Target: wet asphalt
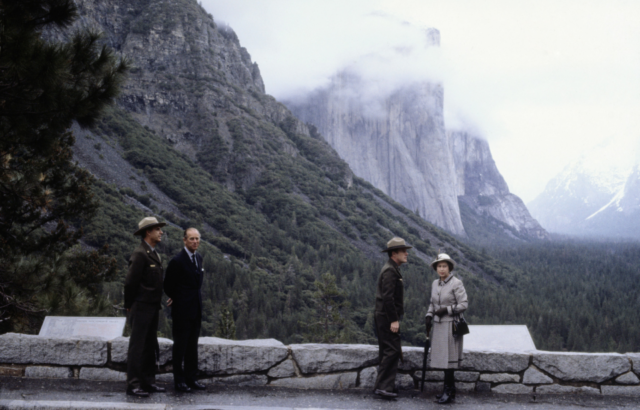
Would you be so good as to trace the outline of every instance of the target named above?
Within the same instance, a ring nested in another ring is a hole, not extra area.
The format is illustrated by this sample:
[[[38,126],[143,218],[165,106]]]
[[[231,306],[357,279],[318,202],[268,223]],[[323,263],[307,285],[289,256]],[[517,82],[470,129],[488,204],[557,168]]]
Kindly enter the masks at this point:
[[[175,392],[172,385],[162,385],[167,388],[167,393],[157,393],[146,399],[129,397],[125,393],[125,382],[98,382],[72,379],[66,380],[32,379],[7,377],[0,377],[0,400],[49,401],[70,401],[151,404],[166,404],[170,409],[215,410],[217,405],[234,409],[312,408],[353,410],[358,409],[412,410],[416,409],[476,409],[480,410],[499,409],[525,409],[548,410],[571,409],[640,409],[640,402],[637,398],[623,397],[598,397],[569,395],[523,396],[486,393],[459,393],[454,405],[439,405],[435,403],[433,393],[425,394],[415,391],[404,391],[394,400],[381,399],[367,391],[358,389],[337,391],[317,390],[301,390],[263,386],[259,387],[243,387],[209,386],[207,391],[184,394]]]

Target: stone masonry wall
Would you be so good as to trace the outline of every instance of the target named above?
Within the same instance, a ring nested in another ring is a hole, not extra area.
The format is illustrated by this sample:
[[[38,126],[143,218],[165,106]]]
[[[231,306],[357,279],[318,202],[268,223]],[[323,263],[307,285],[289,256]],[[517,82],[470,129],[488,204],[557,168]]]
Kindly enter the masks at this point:
[[[378,347],[370,345],[296,344],[287,346],[274,339],[235,341],[217,338],[205,337],[199,339],[199,366],[201,382],[209,384],[248,386],[275,386],[306,389],[372,389],[377,373]],[[457,388],[463,392],[484,391],[497,393],[534,395],[557,394],[617,395],[640,396],[640,353],[576,353],[535,351],[527,353],[512,352],[466,351],[462,369],[456,372]],[[125,382],[128,338],[121,337],[108,341],[89,337],[61,339],[9,333],[0,336],[0,376],[35,378],[69,378]],[[403,347],[404,362],[400,363],[397,384],[398,389],[418,389],[421,375],[423,348]],[[160,360],[158,382],[173,383],[171,371],[171,340],[160,339]],[[425,390],[438,390],[442,387],[443,371],[427,370]]]

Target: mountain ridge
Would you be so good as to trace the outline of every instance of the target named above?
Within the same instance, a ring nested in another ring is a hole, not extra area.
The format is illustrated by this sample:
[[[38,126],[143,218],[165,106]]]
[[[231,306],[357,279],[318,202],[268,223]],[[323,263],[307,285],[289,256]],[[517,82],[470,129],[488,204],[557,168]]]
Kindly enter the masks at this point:
[[[94,129],[76,132],[75,158],[98,178],[93,191],[102,204],[95,218],[82,225],[84,245],[97,247],[107,243],[120,268],[119,280],[103,285],[115,305],[121,304],[122,280],[129,254],[137,242],[130,231],[143,216],[153,215],[169,222],[161,251],[164,260],[181,248],[181,229],[194,225],[202,232],[204,264],[211,273],[204,280],[203,335],[214,335],[220,312],[227,307],[233,314],[239,338],[274,337],[287,342],[319,340],[304,324],[316,315],[315,281],[329,271],[352,304],[345,325],[339,329],[339,340],[366,343],[373,342],[371,304],[374,297],[376,277],[384,256],[380,251],[392,236],[402,236],[415,248],[411,262],[402,272],[408,285],[405,295],[408,308],[403,336],[408,343],[422,343],[424,296],[434,274],[427,265],[438,250],[449,252],[458,262],[460,277],[464,277],[471,295],[480,292],[496,294],[517,281],[519,271],[481,253],[419,217],[356,175],[316,130],[298,119],[282,104],[263,92],[264,86],[257,67],[230,28],[220,26],[193,0],[156,1],[146,0],[78,0],[81,18],[77,24],[104,31],[104,42],[131,59],[133,67],[115,107],[107,110]],[[160,332],[170,336],[169,320],[163,315]]]
[[[620,139],[610,139],[585,151],[576,159],[565,166],[546,186],[544,191],[529,204],[531,211],[549,231],[558,233],[578,236],[620,238],[639,238],[637,218],[640,214],[640,193],[637,188],[640,176],[638,170],[638,152]],[[628,147],[621,152],[620,146]]]

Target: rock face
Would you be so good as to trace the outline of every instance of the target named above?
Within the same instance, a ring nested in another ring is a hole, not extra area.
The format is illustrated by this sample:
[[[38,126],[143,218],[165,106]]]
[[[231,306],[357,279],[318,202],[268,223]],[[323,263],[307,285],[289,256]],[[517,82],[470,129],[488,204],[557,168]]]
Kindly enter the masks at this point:
[[[416,211],[427,220],[456,234],[464,234],[457,201],[455,170],[444,127],[443,108],[443,89],[441,85],[425,83],[397,90],[379,102],[375,101],[366,104],[358,98],[351,98],[354,94],[358,95],[366,85],[354,74],[344,72],[335,76],[327,89],[317,91],[299,103],[287,102],[288,106],[297,117],[316,126],[329,143],[350,166],[355,174],[363,178],[408,208]],[[370,106],[378,104],[373,110]]]
[[[301,119],[314,125],[336,151],[350,166],[354,172],[408,208],[414,210],[427,220],[455,234],[465,235],[465,225],[458,200],[462,201],[480,218],[491,218],[507,226],[506,234],[524,239],[546,239],[549,234],[531,217],[522,200],[510,193],[491,156],[487,142],[463,132],[446,132],[443,116],[443,102],[444,90],[440,84],[422,83],[405,86],[378,100],[364,100],[361,96],[368,86],[358,76],[348,72],[342,72],[334,77],[330,85],[307,96],[287,102],[287,106]]]
[[[140,123],[194,161],[201,160],[203,154],[209,159],[204,167],[231,191],[250,188],[268,165],[247,143],[240,145],[239,128],[251,133],[260,150],[264,151],[265,138],[281,152],[296,156],[298,150],[284,138],[274,138],[273,130],[263,126],[248,130],[246,124],[239,125],[244,117],[276,124],[293,117],[284,106],[265,94],[264,84],[258,68],[231,28],[216,23],[196,1],[106,0],[78,0],[80,20],[76,25],[93,27],[103,32],[107,44],[130,59],[134,67],[129,74],[117,103]],[[140,185],[102,169],[102,164],[92,164],[91,159],[79,153],[80,164],[102,178],[107,178],[140,192]],[[295,130],[308,135],[308,128],[293,118]],[[353,177],[348,167],[338,165],[346,181]],[[171,207],[161,193],[159,206],[172,212]],[[221,155],[209,155],[209,151],[216,151]]]
[[[477,216],[496,220],[507,226],[502,228],[507,236],[526,240],[531,239],[549,239],[549,235],[531,215],[521,199],[510,192],[504,179],[498,170],[492,157],[489,146],[487,141],[473,136],[467,132],[451,131],[448,135],[449,144],[453,157],[456,171],[457,193],[459,202],[469,207]],[[468,222],[463,219],[466,227]]]

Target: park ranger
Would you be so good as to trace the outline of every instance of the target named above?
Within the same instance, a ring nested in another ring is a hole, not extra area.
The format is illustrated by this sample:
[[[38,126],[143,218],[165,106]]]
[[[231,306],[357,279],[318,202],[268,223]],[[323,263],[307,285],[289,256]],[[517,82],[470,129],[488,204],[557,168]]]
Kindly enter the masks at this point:
[[[406,245],[404,239],[395,237],[387,243],[387,248],[382,251],[387,253],[389,258],[382,269],[377,282],[377,286],[375,306],[375,323],[379,345],[379,362],[378,374],[374,388],[374,393],[385,398],[391,398],[396,397],[395,384],[398,362],[402,355],[400,333],[400,322],[404,313],[403,304],[403,281],[399,266],[407,262],[408,250],[413,247]]]
[[[125,307],[127,311],[127,319],[131,326],[131,336],[129,342],[127,362],[127,394],[140,397],[148,397],[151,392],[164,392],[165,389],[155,384],[155,364],[158,357],[158,347],[157,334],[159,314],[163,292],[163,268],[162,261],[155,247],[160,243],[163,233],[161,229],[167,223],[161,223],[154,217],[146,217],[139,222],[138,229],[133,235],[142,236],[142,241],[132,254],[129,261],[129,267],[125,282]]]

